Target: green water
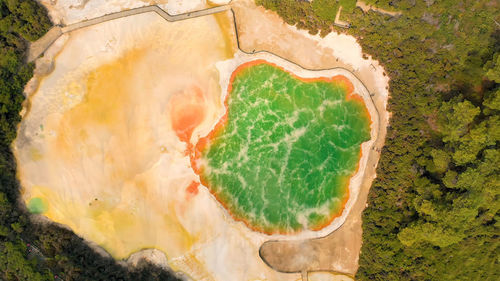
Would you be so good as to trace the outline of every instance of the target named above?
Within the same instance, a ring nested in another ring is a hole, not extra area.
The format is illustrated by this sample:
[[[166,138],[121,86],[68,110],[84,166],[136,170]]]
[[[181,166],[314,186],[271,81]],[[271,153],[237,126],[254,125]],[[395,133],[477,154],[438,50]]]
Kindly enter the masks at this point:
[[[244,69],[236,75],[228,100],[228,123],[205,149],[202,154],[204,161],[201,174],[211,189],[235,217],[262,231],[288,233],[306,228],[313,229],[329,221],[342,207],[342,203],[348,196],[346,186],[348,180],[355,172],[362,142],[369,140],[369,118],[360,101],[345,101],[346,89],[340,85],[326,82],[303,82],[277,67],[266,64],[258,64]]]
[[[40,214],[45,212],[46,210],[47,212],[47,205],[45,201],[41,198],[37,197],[33,197],[29,202],[27,206],[29,211],[32,213],[36,214]]]

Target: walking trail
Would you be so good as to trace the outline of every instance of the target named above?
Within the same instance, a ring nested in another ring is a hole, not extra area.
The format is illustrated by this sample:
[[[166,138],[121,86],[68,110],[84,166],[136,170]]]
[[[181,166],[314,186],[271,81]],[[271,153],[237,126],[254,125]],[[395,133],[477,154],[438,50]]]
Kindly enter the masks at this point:
[[[48,31],[45,35],[38,40],[30,44],[27,61],[32,62],[40,56],[63,34],[79,29],[105,22],[125,17],[151,12],[155,12],[167,21],[172,22],[184,20],[208,15],[226,11],[230,9],[230,5],[224,5],[206,9],[175,15],[171,15],[155,4],[151,6],[148,6],[131,9],[105,15],[100,17],[64,26],[55,26]]]

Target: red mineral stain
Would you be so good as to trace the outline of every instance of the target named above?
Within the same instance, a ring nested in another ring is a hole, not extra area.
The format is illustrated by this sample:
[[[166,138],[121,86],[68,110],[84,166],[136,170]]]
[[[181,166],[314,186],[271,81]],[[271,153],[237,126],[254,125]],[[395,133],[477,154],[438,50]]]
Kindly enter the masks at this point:
[[[200,88],[196,86],[191,86],[183,91],[174,95],[169,101],[170,109],[171,123],[174,130],[179,139],[183,142],[187,142],[188,146],[193,132],[196,127],[201,124],[205,117],[204,96]]]
[[[186,187],[186,192],[191,195],[197,195],[199,191],[198,188],[200,184],[199,182],[194,181],[193,180],[187,188]]]

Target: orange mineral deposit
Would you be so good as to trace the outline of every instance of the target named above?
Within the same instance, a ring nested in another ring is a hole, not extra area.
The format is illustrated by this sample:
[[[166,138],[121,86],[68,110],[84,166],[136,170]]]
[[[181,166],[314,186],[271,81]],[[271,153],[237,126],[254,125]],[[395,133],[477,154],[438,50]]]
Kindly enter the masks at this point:
[[[201,124],[205,117],[206,113],[204,105],[205,101],[203,93],[199,87],[195,86],[191,86],[184,90],[174,95],[169,102],[171,123],[174,130],[179,139],[184,142],[189,143],[193,132],[196,127]]]

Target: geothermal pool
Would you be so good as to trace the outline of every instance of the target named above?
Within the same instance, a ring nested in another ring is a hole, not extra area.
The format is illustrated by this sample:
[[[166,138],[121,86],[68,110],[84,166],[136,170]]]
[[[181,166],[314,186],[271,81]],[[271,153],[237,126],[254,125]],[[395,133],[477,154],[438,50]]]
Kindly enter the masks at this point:
[[[226,99],[227,112],[209,135],[199,141],[196,147],[198,163],[194,164],[202,182],[229,211],[235,219],[244,221],[250,228],[270,234],[277,233],[293,233],[303,229],[318,230],[327,225],[341,213],[349,195],[348,189],[349,181],[356,171],[361,152],[360,144],[370,139],[370,118],[363,101],[352,97],[353,86],[348,79],[340,75],[329,78],[316,78],[302,79],[275,65],[262,60],[254,60],[239,66],[232,74]]]
[[[75,31],[60,38],[42,59],[52,64],[53,69],[39,75],[39,84],[28,97],[23,117],[14,146],[23,200],[30,211],[66,226],[85,239],[99,245],[116,259],[130,259],[144,249],[156,249],[165,255],[164,259],[149,258],[187,275],[194,280],[266,280],[295,281],[299,276],[277,272],[261,259],[259,248],[268,240],[296,240],[322,237],[339,228],[353,209],[370,164],[369,156],[378,133],[379,119],[368,90],[353,73],[313,58],[326,58],[335,61],[328,48],[317,51],[300,64],[312,69],[329,69],[312,71],[269,53],[245,54],[238,48],[232,12],[226,12],[169,23],[154,13],[142,14],[103,23]],[[259,17],[249,16],[253,23],[241,24],[240,37],[248,39],[248,27],[261,29],[263,13]],[[330,256],[330,260],[335,269],[343,273],[341,258]],[[301,258],[312,263],[315,250],[304,250]],[[316,46],[318,40],[298,34],[302,40]],[[335,251],[325,251],[317,255],[329,255]],[[365,61],[365,69],[370,70],[370,61]],[[317,65],[307,65],[309,59]]]
[[[35,197],[31,199],[27,205],[28,210],[32,213],[36,214],[40,214],[46,211],[48,207],[44,199],[39,197]]]

